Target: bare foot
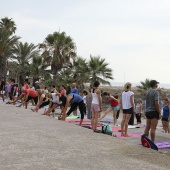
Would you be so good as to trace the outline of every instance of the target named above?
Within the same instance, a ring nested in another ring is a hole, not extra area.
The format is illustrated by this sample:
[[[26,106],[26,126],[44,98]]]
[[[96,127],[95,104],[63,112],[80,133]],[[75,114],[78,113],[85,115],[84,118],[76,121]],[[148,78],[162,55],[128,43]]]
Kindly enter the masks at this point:
[[[126,134],[122,133],[121,132],[121,136],[124,136]]]
[[[124,137],[131,137],[127,134],[124,134]]]
[[[36,111],[32,108],[30,109],[34,112]]]

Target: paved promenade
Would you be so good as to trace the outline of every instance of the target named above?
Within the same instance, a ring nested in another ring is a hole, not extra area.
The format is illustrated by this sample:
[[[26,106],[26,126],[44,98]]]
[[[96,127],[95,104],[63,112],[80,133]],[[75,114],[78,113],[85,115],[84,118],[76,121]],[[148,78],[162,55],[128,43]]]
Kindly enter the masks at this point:
[[[170,169],[170,156],[136,145],[132,142],[101,134],[95,133],[91,130],[77,126],[77,125],[56,120],[56,119],[41,115],[41,112],[37,113],[32,113],[29,106],[27,110],[23,108],[18,108],[12,105],[7,105],[0,101],[0,170],[133,170],[131,169],[140,170],[165,170]]]

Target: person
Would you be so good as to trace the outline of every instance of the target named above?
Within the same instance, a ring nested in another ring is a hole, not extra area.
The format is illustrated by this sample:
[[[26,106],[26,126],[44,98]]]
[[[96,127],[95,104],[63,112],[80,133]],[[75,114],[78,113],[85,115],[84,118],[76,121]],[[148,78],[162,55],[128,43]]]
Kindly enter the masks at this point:
[[[11,101],[14,101],[15,100],[16,92],[17,88],[15,83],[15,79],[11,79],[11,87],[10,96],[9,96]],[[7,102],[7,104],[11,104],[11,102]]]
[[[66,87],[63,85],[61,85],[60,88],[60,94],[59,92],[61,100],[63,97],[63,100],[65,100],[66,92],[67,94]],[[63,113],[65,104],[65,102],[63,102],[59,105],[61,110],[61,111],[58,117],[59,120],[63,119],[62,118]]]
[[[55,85],[52,85],[51,88],[51,93],[55,93],[56,89]]]
[[[103,119],[109,112],[113,111],[113,115],[114,125],[116,125],[117,121],[117,116],[116,118],[117,112],[119,109],[119,105],[118,98],[117,94],[116,96],[110,94],[106,92],[104,92],[103,95],[110,104],[110,107],[106,110],[104,114],[99,120]]]
[[[19,100],[21,100],[21,104],[15,107],[22,107],[20,106],[24,105],[25,101],[25,92],[22,91],[23,87],[25,89],[29,89],[28,80],[29,79],[25,79],[24,82],[24,84],[20,84],[20,89],[22,93],[12,102],[15,106],[15,103]],[[21,86],[22,86],[22,87],[21,88]]]
[[[155,80],[151,80],[150,82],[150,86],[151,88],[147,91],[146,98],[146,127],[144,132],[146,136],[149,136],[149,132],[150,132],[151,140],[154,144],[155,140],[155,133],[158,122],[158,121],[161,117],[161,112],[159,106],[159,94],[157,90],[156,92],[156,90],[158,86],[159,82],[158,82]]]
[[[39,81],[36,81],[35,84],[35,90],[40,89]]]
[[[47,87],[45,87],[44,90],[45,90],[45,94],[48,94],[49,93]]]
[[[123,116],[121,124],[121,136],[128,137],[129,137],[128,132],[127,133],[128,129],[128,123],[132,115],[133,114],[135,113],[134,98],[134,94],[131,90],[132,85],[130,84],[132,83],[128,82],[124,85],[124,89],[125,89],[122,94],[122,104],[123,112]]]
[[[79,110],[80,110],[81,117],[79,125],[81,126],[84,118],[84,111],[83,107],[84,109],[84,104],[83,99],[80,95],[73,93],[69,94],[67,97],[63,97],[61,100],[62,102],[66,102],[63,113],[63,117],[62,120],[66,120],[64,119],[71,114],[75,109],[76,108],[79,106]],[[71,106],[68,112],[67,111],[67,107],[68,109],[69,104],[71,104]],[[67,112],[67,114],[65,113]]]
[[[38,112],[38,110],[44,107],[45,106],[49,105],[50,103],[50,99],[48,97],[48,93],[44,94],[46,93],[41,93],[43,92],[39,89],[38,88],[37,93],[39,97],[39,100],[35,108],[31,108],[31,109],[34,113],[35,111]]]
[[[11,78],[8,84],[7,90],[9,99],[11,99],[11,92],[12,84],[12,80]],[[9,102],[8,100],[7,105]]]
[[[3,77],[2,76],[0,87],[0,95],[2,98],[4,103],[5,100],[4,98],[5,90],[5,82]]]
[[[93,88],[91,84],[88,89],[89,90],[87,96],[86,97],[87,111],[87,119],[91,119],[92,117],[91,107],[92,99],[92,95],[91,91]]]
[[[170,133],[169,120],[170,122],[170,103],[168,98],[165,98],[164,101],[163,111],[162,118],[163,130],[164,128],[165,133]]]
[[[87,101],[86,100],[88,92],[85,90],[83,91],[83,95],[84,107],[84,113],[86,116],[86,114]]]
[[[95,81],[93,85],[93,88],[91,94],[92,92],[92,106],[91,104],[92,117],[91,122],[92,130],[96,131],[97,129],[98,120],[100,116],[100,112],[102,111],[102,102],[101,95],[101,91],[99,87],[100,84],[99,81]]]
[[[42,115],[45,115],[50,116],[51,111],[53,113],[53,117],[55,117],[55,110],[61,103],[59,99],[60,95],[60,93],[56,90],[55,89],[55,93],[51,93],[51,99],[52,99],[49,105],[49,109]]]
[[[137,124],[141,124],[141,120],[142,108],[142,103],[139,99],[136,104],[136,116]]]
[[[72,93],[75,94],[79,94],[78,90],[76,86],[76,83],[72,83],[71,95]],[[77,116],[77,108],[76,106],[74,111],[73,109],[73,115],[76,116]]]
[[[32,89],[25,89],[23,86],[22,91],[24,93],[25,97],[25,109],[27,109],[28,104],[29,100],[33,99],[35,104],[37,105],[38,101],[38,96],[36,91]]]

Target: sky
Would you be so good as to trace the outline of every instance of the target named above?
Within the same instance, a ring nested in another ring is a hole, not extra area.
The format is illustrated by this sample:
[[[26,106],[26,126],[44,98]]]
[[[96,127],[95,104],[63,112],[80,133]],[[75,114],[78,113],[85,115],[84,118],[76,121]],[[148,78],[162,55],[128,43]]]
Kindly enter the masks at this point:
[[[77,55],[89,59],[90,55],[95,56],[100,56],[105,59],[109,66],[113,71],[114,83],[119,82],[130,82],[138,83],[145,80],[146,78],[155,79],[161,83],[159,84],[170,84],[169,72],[170,66],[170,0],[87,0],[22,0],[0,0],[1,7],[0,14],[0,18],[6,17],[13,18],[17,26],[16,34],[21,37],[21,41],[37,44],[42,43],[48,34],[51,34],[56,31],[64,31],[67,35],[72,37],[77,47]]]

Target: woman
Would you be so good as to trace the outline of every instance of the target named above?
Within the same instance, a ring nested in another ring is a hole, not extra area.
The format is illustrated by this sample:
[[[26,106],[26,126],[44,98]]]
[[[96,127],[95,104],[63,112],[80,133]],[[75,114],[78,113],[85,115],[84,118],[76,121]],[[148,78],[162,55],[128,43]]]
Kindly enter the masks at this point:
[[[102,110],[101,106],[102,106],[101,92],[99,88],[100,83],[98,82],[100,81],[95,81],[93,85],[93,88],[91,92],[92,94],[92,106],[91,104],[92,117],[91,122],[92,130],[96,131],[97,130],[98,118],[100,117],[100,113]]]
[[[91,84],[88,89],[88,93],[86,97],[87,111],[87,119],[91,119],[92,117],[91,110],[92,96],[91,91],[93,88]]]
[[[79,110],[80,110],[81,117],[79,125],[82,126],[82,124],[84,117],[84,109],[83,111],[84,104],[83,99],[80,95],[72,93],[70,94],[66,97],[65,95],[62,99],[60,96],[60,99],[62,102],[64,106],[63,117],[62,115],[62,120],[66,120],[64,119],[71,114],[75,109],[76,108],[79,106]],[[68,112],[67,111],[67,109],[70,104],[70,108]],[[67,114],[65,113],[67,112]]]
[[[103,95],[110,104],[110,107],[106,110],[104,115],[100,118],[100,120],[104,118],[109,112],[113,111],[114,126],[115,124],[116,126],[117,121],[117,117],[116,117],[118,109],[119,111],[119,106],[118,99],[117,101],[118,96],[114,96],[109,94],[110,93],[104,92]]]
[[[66,96],[66,87],[63,85],[61,85],[60,88],[60,96]]]
[[[55,110],[61,103],[59,99],[60,95],[61,94],[57,92],[59,91],[55,90],[55,93],[51,93],[51,101],[49,105],[49,109],[42,115],[45,115],[50,116],[50,113],[53,112],[53,117],[55,117]]]
[[[162,120],[163,128],[165,131],[165,133],[170,133],[169,120],[170,122],[170,113],[169,115],[170,111],[170,103],[168,98],[165,98],[164,101],[163,111]]]
[[[136,108],[136,114],[137,124],[141,124],[141,120],[142,108],[142,103],[139,99],[139,101],[137,101]]]
[[[34,109],[32,108],[30,109],[34,112],[36,112],[34,111],[39,112],[37,111],[45,106],[49,105],[50,101],[49,97],[48,99],[48,94],[41,93],[43,92],[39,89],[37,90],[36,90],[39,97],[39,99],[38,103]]]
[[[128,132],[127,134],[128,127],[128,123],[132,115],[133,114],[135,113],[134,98],[134,94],[131,90],[131,85],[132,87],[131,83],[127,82],[129,83],[126,83],[124,87],[125,89],[125,91],[123,91],[122,96],[122,102],[123,114],[123,118],[121,124],[121,136],[128,137],[129,137]]]

